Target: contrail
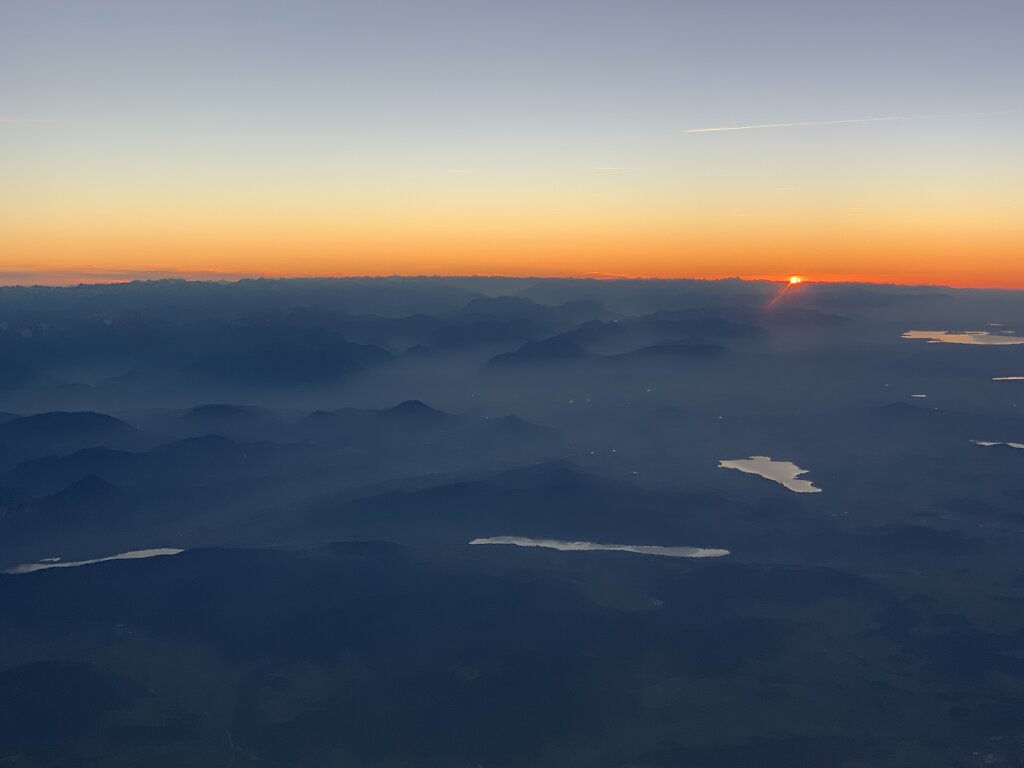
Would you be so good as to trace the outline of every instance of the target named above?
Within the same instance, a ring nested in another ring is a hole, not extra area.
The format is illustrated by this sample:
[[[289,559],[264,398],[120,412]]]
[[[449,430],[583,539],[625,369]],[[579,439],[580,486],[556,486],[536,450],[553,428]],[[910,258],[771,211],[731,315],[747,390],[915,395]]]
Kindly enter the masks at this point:
[[[685,129],[683,133],[703,133],[736,131],[792,127],[819,126],[862,123],[919,120],[941,118],[977,116],[987,116],[1006,113],[982,112],[971,112],[969,113],[956,113],[904,116],[881,117],[801,122],[720,127]]]

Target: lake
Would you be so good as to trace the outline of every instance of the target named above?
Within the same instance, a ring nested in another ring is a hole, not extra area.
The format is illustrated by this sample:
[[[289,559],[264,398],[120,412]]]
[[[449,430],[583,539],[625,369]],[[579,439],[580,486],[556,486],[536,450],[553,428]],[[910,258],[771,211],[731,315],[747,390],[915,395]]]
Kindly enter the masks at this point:
[[[730,552],[724,549],[712,549],[696,547],[615,544],[605,544],[583,541],[567,541],[508,536],[472,539],[470,545],[508,545],[522,547],[536,547],[570,552],[593,551],[611,551],[679,558],[713,558],[727,556]]]
[[[794,463],[786,461],[778,461],[766,456],[753,456],[748,459],[720,460],[719,464],[720,468],[732,469],[749,474],[754,474],[782,485],[793,492],[802,493],[817,493],[823,490],[813,485],[812,481],[798,479],[800,475],[807,474],[808,470],[803,469]]]

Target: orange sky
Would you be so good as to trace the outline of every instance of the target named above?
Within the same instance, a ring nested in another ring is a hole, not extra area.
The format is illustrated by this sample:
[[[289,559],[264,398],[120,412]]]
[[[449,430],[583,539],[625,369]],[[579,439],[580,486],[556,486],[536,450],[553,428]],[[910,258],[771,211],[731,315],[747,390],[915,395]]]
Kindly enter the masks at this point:
[[[848,129],[875,134],[847,136],[840,153],[829,136],[718,134],[677,137],[683,157],[617,170],[560,161],[548,168],[535,158],[477,170],[449,169],[414,154],[403,164],[322,169],[289,149],[273,170],[248,152],[177,163],[158,152],[129,152],[93,136],[83,154],[74,127],[6,130],[0,134],[11,146],[64,147],[74,159],[15,157],[9,164],[20,184],[0,186],[0,283],[59,283],[160,274],[315,276],[415,274],[541,276],[624,275],[642,277],[805,276],[813,280],[851,279],[901,283],[1024,288],[1024,176],[1024,169],[986,155],[957,156],[957,138],[936,129],[901,124],[897,127]],[[901,160],[878,165],[875,153]]]
[[[0,234],[0,283],[62,283],[171,274],[187,276],[334,276],[403,274],[545,276],[715,277],[736,276],[783,278],[797,273],[811,280],[845,280],[986,287],[1024,287],[1024,219],[1001,218],[989,211],[817,209],[747,204],[738,211],[716,202],[674,206],[611,205],[591,198],[559,206],[550,201],[495,210],[464,199],[429,204],[360,205],[348,216],[344,210],[261,210],[258,205],[229,208],[123,208],[72,213],[53,209],[7,221]]]

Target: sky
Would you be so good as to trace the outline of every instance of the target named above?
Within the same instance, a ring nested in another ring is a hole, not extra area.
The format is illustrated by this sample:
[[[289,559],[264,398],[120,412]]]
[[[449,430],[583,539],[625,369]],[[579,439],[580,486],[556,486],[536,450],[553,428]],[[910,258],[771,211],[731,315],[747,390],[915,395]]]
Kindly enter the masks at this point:
[[[806,278],[1024,288],[1024,58],[1019,51],[1024,9],[1020,0],[899,0],[847,2],[747,0],[381,0],[358,2],[315,0],[0,0],[0,283],[58,283],[171,276],[459,274]]]

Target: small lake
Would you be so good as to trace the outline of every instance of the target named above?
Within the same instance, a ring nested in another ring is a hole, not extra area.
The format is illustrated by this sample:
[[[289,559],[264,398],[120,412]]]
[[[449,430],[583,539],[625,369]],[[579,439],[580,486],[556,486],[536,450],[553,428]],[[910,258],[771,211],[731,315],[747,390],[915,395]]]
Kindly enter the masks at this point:
[[[793,492],[802,493],[819,493],[822,489],[815,487],[811,481],[798,479],[800,475],[808,474],[808,470],[803,469],[794,463],[786,461],[777,461],[765,456],[754,456],[747,459],[722,460],[718,463],[720,468],[732,469],[750,474],[754,474],[782,485]]]
[[[1001,445],[1024,450],[1024,443],[997,441],[990,441],[972,440],[973,443],[980,446],[987,447],[997,446]]]
[[[161,556],[170,556],[180,554],[185,550],[166,548],[151,549],[131,551],[106,557],[79,561],[62,561],[58,558],[46,558],[36,563],[21,564],[5,572],[9,574],[21,574],[57,568],[70,568],[118,560],[128,560],[143,559]]]
[[[954,332],[934,330],[911,330],[902,334],[902,338],[906,339],[923,340],[929,343],[943,343],[967,345],[1017,345],[1024,344],[1024,338],[1007,333],[993,333],[986,331],[972,331]]]
[[[536,547],[569,552],[596,551],[611,551],[679,558],[714,558],[728,556],[730,552],[724,549],[709,549],[697,547],[681,547],[646,545],[605,544],[583,541],[568,541],[508,536],[478,538],[468,542],[472,545],[508,545],[522,547]]]

